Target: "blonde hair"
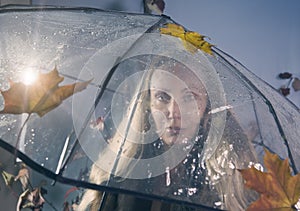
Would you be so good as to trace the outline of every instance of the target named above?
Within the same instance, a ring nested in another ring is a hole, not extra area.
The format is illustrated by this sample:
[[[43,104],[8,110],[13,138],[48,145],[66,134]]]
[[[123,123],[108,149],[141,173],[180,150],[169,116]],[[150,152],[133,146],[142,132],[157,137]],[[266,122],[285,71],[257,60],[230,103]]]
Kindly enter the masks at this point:
[[[126,178],[126,173],[129,173],[130,169],[128,169],[130,163],[127,158],[140,157],[143,149],[137,144],[124,140],[124,135],[123,130],[130,125],[127,125],[127,118],[123,118],[125,119],[119,125],[122,129],[116,131],[115,135],[109,140],[108,147],[103,150],[101,154],[99,154],[98,160],[93,164],[90,172],[89,181],[92,183],[100,185],[109,180],[111,172],[116,175]],[[149,98],[149,93],[145,91],[140,92],[142,84],[140,86],[136,92],[139,96],[135,96],[140,100],[133,99],[128,110],[129,115],[133,115],[132,117],[133,121],[129,121],[128,120],[129,124],[134,123],[133,127],[138,131],[142,132],[150,128],[147,115],[150,111]],[[89,207],[91,211],[97,211],[100,205],[101,199],[103,194],[99,191],[89,189],[84,192],[81,202],[77,208],[77,211],[84,211]],[[120,152],[120,154],[117,161],[117,165],[115,164],[116,160],[109,160],[107,163],[107,157],[109,157],[116,152]],[[152,70],[147,73],[146,81],[148,82],[151,76]],[[104,164],[106,165],[106,169],[112,170],[108,172],[99,167]],[[134,164],[130,166],[133,168]],[[129,136],[133,139],[132,135]],[[138,138],[142,138],[142,136]]]
[[[205,162],[209,176],[213,182],[223,202],[222,208],[230,210],[239,211],[245,210],[253,200],[257,198],[257,194],[255,192],[250,190],[245,187],[243,179],[238,169],[243,169],[248,167],[251,162],[257,162],[256,152],[252,146],[250,141],[231,112],[227,112],[226,126],[221,140],[215,151],[210,158],[206,158]]]

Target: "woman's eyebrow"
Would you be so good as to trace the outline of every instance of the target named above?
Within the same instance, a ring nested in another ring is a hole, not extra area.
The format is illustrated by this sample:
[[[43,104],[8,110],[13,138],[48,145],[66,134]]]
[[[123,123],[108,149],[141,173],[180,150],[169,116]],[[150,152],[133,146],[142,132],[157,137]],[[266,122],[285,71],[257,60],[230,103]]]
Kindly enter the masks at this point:
[[[161,92],[165,92],[169,93],[172,91],[170,89],[162,88],[151,87],[150,90],[152,90]]]
[[[191,88],[185,88],[181,91],[182,93],[188,92],[188,93],[191,93],[195,95],[200,95],[200,91],[197,90],[197,91],[192,90]],[[196,90],[196,89],[195,89]]]

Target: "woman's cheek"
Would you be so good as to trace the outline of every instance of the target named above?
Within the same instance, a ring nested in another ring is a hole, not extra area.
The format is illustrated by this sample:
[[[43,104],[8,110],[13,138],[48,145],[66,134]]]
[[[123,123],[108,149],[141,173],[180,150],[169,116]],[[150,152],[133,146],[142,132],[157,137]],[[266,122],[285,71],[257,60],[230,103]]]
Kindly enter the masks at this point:
[[[154,121],[157,132],[159,133],[163,132],[160,130],[163,130],[165,127],[167,119],[166,118],[165,114],[160,110],[151,108],[151,114]]]

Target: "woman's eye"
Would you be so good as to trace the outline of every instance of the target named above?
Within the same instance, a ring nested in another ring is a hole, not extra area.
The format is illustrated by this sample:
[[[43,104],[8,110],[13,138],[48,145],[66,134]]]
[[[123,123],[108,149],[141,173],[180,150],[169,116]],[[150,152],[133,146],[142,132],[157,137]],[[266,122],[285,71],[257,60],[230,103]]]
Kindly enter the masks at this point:
[[[164,92],[158,92],[160,93],[156,93],[155,96],[155,97],[158,101],[166,103],[170,101],[171,97],[171,96]]]
[[[195,100],[195,96],[192,94],[186,94],[186,96],[185,94],[183,98],[184,102],[190,102]]]

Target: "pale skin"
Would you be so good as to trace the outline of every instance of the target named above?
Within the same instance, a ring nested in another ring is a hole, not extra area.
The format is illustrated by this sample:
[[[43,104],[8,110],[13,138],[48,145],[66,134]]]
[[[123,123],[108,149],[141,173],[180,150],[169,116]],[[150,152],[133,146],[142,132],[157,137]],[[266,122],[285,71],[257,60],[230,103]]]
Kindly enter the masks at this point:
[[[157,130],[157,132],[161,139],[169,146],[171,146],[176,143],[177,144],[190,140],[195,136],[198,130],[200,121],[204,114],[207,103],[207,95],[203,85],[196,75],[191,72],[179,68],[175,68],[172,72],[161,70],[155,70],[151,78],[150,89],[150,105],[151,111]]]

